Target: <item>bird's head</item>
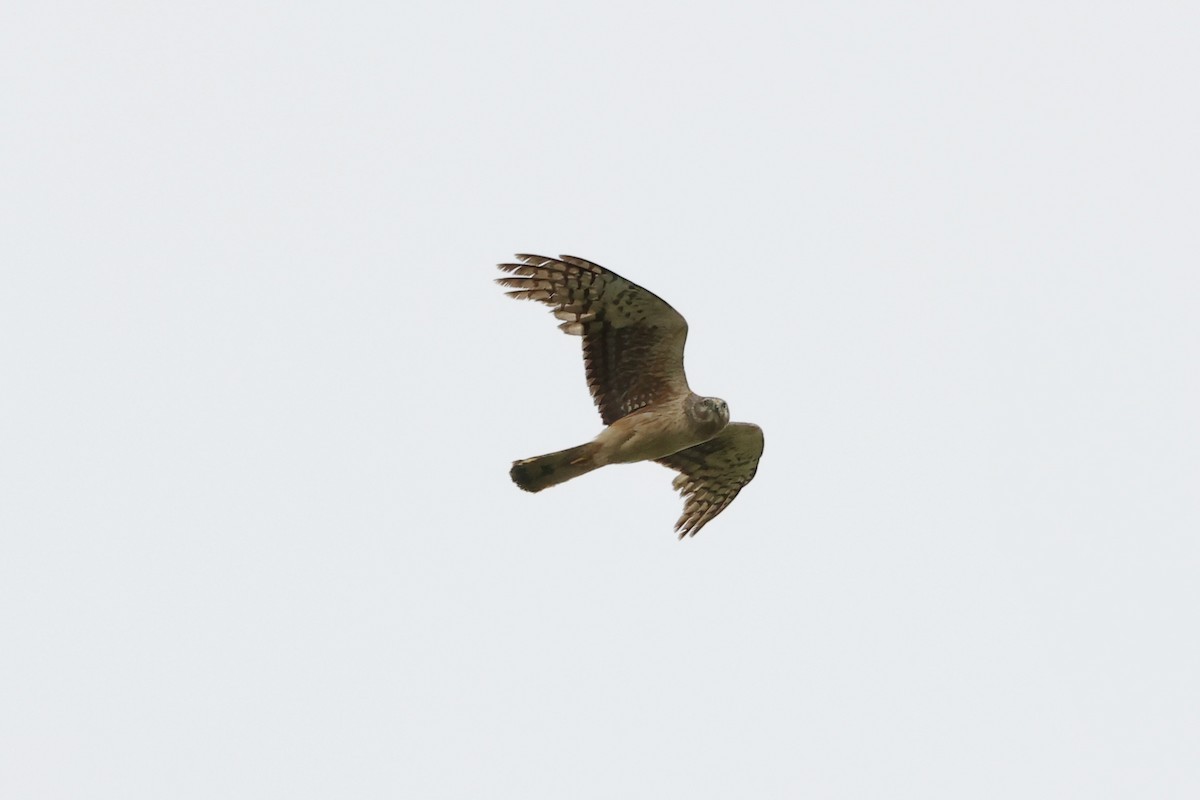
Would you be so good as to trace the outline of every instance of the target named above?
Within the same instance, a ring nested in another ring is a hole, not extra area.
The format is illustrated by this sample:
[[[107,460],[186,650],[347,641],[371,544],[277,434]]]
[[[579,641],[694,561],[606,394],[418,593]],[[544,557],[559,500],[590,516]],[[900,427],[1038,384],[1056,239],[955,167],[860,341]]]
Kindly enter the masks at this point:
[[[693,411],[696,421],[703,430],[708,431],[714,436],[722,430],[728,424],[730,417],[727,403],[719,398],[709,397],[699,397],[693,405]]]

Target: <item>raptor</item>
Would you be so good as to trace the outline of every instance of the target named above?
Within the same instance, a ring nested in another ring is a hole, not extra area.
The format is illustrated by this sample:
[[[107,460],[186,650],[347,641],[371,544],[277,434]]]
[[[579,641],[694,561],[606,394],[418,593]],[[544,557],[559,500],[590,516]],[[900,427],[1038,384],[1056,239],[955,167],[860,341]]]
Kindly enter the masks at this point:
[[[566,255],[556,258],[518,253],[516,262],[497,265],[510,276],[497,279],[511,297],[538,301],[550,306],[564,333],[582,337],[587,383],[606,427],[590,442],[557,452],[513,462],[510,477],[522,490],[537,492],[610,464],[653,460],[679,472],[672,485],[685,499],[684,511],[674,527],[680,538],[693,535],[724,510],[755,475],[765,440],[758,425],[731,421],[725,400],[696,395],[687,384],[683,359],[688,324],[678,312],[655,294],[590,261]]]

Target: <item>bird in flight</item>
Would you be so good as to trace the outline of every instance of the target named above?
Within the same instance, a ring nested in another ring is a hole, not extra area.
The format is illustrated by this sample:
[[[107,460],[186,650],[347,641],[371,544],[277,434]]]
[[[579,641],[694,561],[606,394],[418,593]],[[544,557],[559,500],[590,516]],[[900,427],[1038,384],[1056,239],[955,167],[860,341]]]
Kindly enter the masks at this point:
[[[685,499],[684,511],[674,527],[680,539],[694,534],[726,508],[755,475],[765,442],[761,428],[751,423],[731,422],[725,400],[695,395],[686,381],[683,359],[688,324],[678,312],[653,293],[590,261],[565,255],[557,259],[518,253],[516,262],[497,265],[511,276],[497,279],[511,297],[539,301],[551,307],[565,333],[581,337],[588,385],[605,427],[593,441],[565,450],[514,462],[509,476],[522,489],[535,493],[609,464],[654,460],[680,473],[672,483]]]

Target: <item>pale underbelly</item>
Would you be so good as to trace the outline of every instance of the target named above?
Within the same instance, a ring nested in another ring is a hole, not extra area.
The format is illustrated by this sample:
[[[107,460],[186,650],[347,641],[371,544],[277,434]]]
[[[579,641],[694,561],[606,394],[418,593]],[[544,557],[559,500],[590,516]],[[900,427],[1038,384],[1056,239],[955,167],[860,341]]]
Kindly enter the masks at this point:
[[[679,414],[656,414],[632,415],[615,422],[595,439],[602,445],[600,457],[604,463],[628,463],[661,458],[692,446],[710,438],[698,434]]]

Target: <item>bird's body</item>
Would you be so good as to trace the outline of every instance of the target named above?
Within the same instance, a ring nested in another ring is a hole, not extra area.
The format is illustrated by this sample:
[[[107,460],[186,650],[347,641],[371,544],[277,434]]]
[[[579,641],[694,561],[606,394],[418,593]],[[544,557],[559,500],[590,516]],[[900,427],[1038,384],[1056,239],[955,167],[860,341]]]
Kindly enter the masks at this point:
[[[693,395],[682,400],[645,407],[615,421],[607,427],[590,443],[555,453],[515,462],[511,471],[514,481],[523,489],[536,492],[609,464],[628,463],[661,459],[712,438],[728,423],[728,416],[716,416],[700,421],[686,410],[697,402],[709,399]]]
[[[594,441],[601,446],[598,459],[605,463],[631,463],[662,458],[712,438],[726,426],[729,420],[727,408],[722,400],[710,404],[714,407],[706,412],[696,411],[697,407],[712,399],[693,394],[685,398],[647,406],[615,421],[601,432]]]
[[[509,475],[524,490],[536,492],[609,464],[653,460],[682,472],[673,485],[688,497],[684,513],[676,525],[681,537],[694,533],[724,509],[754,476],[763,446],[762,429],[747,423],[731,423],[725,401],[692,393],[683,372],[683,351],[688,328],[683,318],[660,298],[596,264],[566,255],[557,259],[519,254],[520,263],[499,264],[499,268],[516,276],[498,279],[514,298],[538,300],[551,306],[565,333],[582,336],[589,387],[607,427],[591,442],[569,449],[515,462]]]

